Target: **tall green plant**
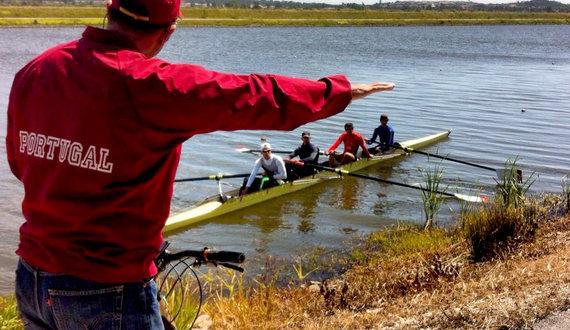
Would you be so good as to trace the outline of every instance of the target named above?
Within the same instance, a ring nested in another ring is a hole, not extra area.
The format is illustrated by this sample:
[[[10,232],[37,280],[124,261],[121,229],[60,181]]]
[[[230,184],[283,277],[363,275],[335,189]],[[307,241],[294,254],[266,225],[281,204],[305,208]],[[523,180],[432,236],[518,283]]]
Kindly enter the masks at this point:
[[[502,202],[501,204],[505,207],[513,206],[516,208],[522,206],[526,193],[534,182],[533,178],[534,174],[533,172],[526,180],[523,180],[521,171],[516,164],[518,157],[513,160],[509,159],[506,161],[504,170],[499,172],[502,182],[500,182],[494,179],[498,185],[498,192]]]
[[[442,193],[446,191],[448,187],[440,190],[440,185],[444,170],[444,167],[435,166],[434,168],[429,168],[425,170],[418,168],[424,178],[425,182],[422,186],[422,197],[425,219],[424,230],[430,230],[434,223],[437,223],[437,215],[444,200]]]

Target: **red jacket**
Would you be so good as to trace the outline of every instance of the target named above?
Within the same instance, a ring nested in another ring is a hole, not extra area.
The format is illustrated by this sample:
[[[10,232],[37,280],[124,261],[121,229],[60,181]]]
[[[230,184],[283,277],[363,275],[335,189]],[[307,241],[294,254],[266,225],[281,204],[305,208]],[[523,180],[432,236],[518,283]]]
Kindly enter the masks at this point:
[[[363,148],[363,153],[369,157],[371,156],[366,146],[362,135],[358,133],[353,131],[351,135],[348,135],[346,132],[341,134],[335,143],[328,149],[327,153],[332,153],[340,144],[342,141],[344,144],[344,153],[350,153],[356,156],[359,146]]]
[[[90,280],[113,283],[137,281],[155,274],[156,269],[152,261],[162,242],[162,228],[168,216],[174,177],[179,160],[182,142],[196,134],[218,130],[263,129],[291,130],[307,122],[327,117],[342,111],[351,101],[350,85],[344,76],[332,76],[317,81],[272,75],[237,75],[214,72],[195,65],[169,63],[159,59],[148,59],[138,51],[134,45],[113,32],[90,27],[84,33],[82,39],[57,46],[38,56],[16,74],[9,100],[8,116],[7,153],[12,172],[23,182],[25,193],[22,209],[26,221],[20,228],[21,241],[17,253],[32,265],[52,273],[65,273]]]

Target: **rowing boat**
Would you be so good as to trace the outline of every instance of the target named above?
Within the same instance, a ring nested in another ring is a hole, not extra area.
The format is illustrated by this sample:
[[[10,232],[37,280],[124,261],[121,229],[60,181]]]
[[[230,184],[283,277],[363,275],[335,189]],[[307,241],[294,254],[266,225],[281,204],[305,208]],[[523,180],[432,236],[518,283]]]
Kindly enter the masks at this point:
[[[319,172],[313,175],[277,186],[269,188],[242,196],[239,196],[239,189],[233,189],[222,194],[209,197],[192,209],[173,215],[169,217],[163,230],[163,234],[169,234],[175,231],[192,224],[232,212],[287,194],[327,181],[339,178],[340,177],[330,172]],[[344,165],[341,168],[348,171],[353,172],[385,161],[403,156],[406,152],[401,149],[393,149],[389,153],[374,155],[371,159],[366,158]],[[433,144],[446,138],[452,132],[450,130],[420,138],[406,141],[399,143],[403,148],[414,149],[419,149]]]

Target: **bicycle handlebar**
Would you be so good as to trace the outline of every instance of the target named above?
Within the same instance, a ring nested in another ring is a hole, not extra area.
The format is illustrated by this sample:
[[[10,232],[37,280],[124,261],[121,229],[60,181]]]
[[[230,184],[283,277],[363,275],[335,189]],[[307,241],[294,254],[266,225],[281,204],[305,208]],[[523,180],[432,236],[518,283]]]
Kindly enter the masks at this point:
[[[245,255],[239,252],[225,251],[216,251],[205,248],[202,250],[187,250],[176,253],[172,253],[166,252],[163,257],[165,261],[169,262],[187,257],[193,257],[201,260],[205,262],[222,262],[239,263],[243,263],[245,259]]]
[[[243,272],[242,268],[229,263],[243,263],[245,259],[245,255],[239,252],[225,251],[219,251],[211,250],[206,247],[202,250],[186,250],[176,253],[172,253],[167,250],[169,243],[165,241],[162,246],[160,254],[154,259],[160,273],[164,270],[169,263],[178,260],[189,257],[195,258],[194,264],[198,266],[205,263],[211,263],[215,265],[219,264],[219,265]]]

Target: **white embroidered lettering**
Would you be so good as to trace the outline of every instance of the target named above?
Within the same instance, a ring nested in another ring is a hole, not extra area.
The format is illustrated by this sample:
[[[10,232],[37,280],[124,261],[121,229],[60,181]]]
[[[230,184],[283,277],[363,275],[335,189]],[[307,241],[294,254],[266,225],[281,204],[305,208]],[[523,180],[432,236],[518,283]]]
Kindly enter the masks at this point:
[[[111,173],[113,167],[113,163],[107,163],[107,157],[109,153],[109,150],[101,147],[100,152],[100,162],[99,162],[97,170],[102,172]]]
[[[28,136],[27,153],[28,155],[32,155],[34,153],[36,144],[36,133],[30,133]]]
[[[28,132],[24,131],[20,131],[20,152],[22,153],[26,152],[28,137]]]
[[[44,151],[44,147],[46,143],[46,136],[42,134],[37,134],[37,141],[35,150],[34,155],[35,156],[40,158],[44,158],[45,153]]]
[[[113,163],[109,163],[107,159],[111,150],[104,148],[100,148],[99,153],[99,161],[97,158],[97,146],[91,145],[87,148],[85,154],[83,153],[84,147],[80,142],[72,141],[42,134],[24,131],[19,131],[20,141],[19,149],[21,153],[27,153],[28,155],[49,160],[54,160],[57,147],[59,149],[58,160],[63,164],[66,160],[71,165],[106,173],[112,173]]]
[[[71,141],[64,139],[60,139],[60,143],[61,145],[60,147],[59,160],[62,164],[63,163],[67,157],[67,152],[71,143]]]
[[[54,156],[54,152],[56,147],[59,147],[60,143],[60,139],[48,135],[46,144],[49,146],[47,155],[46,156],[47,159],[52,160],[53,160]]]
[[[68,158],[68,160],[69,164],[77,166],[80,166],[81,157],[83,148],[81,144],[77,142],[73,142],[70,147]]]
[[[97,170],[96,151],[96,147],[91,145],[88,149],[82,161],[80,166],[84,168],[88,168],[93,170]]]

